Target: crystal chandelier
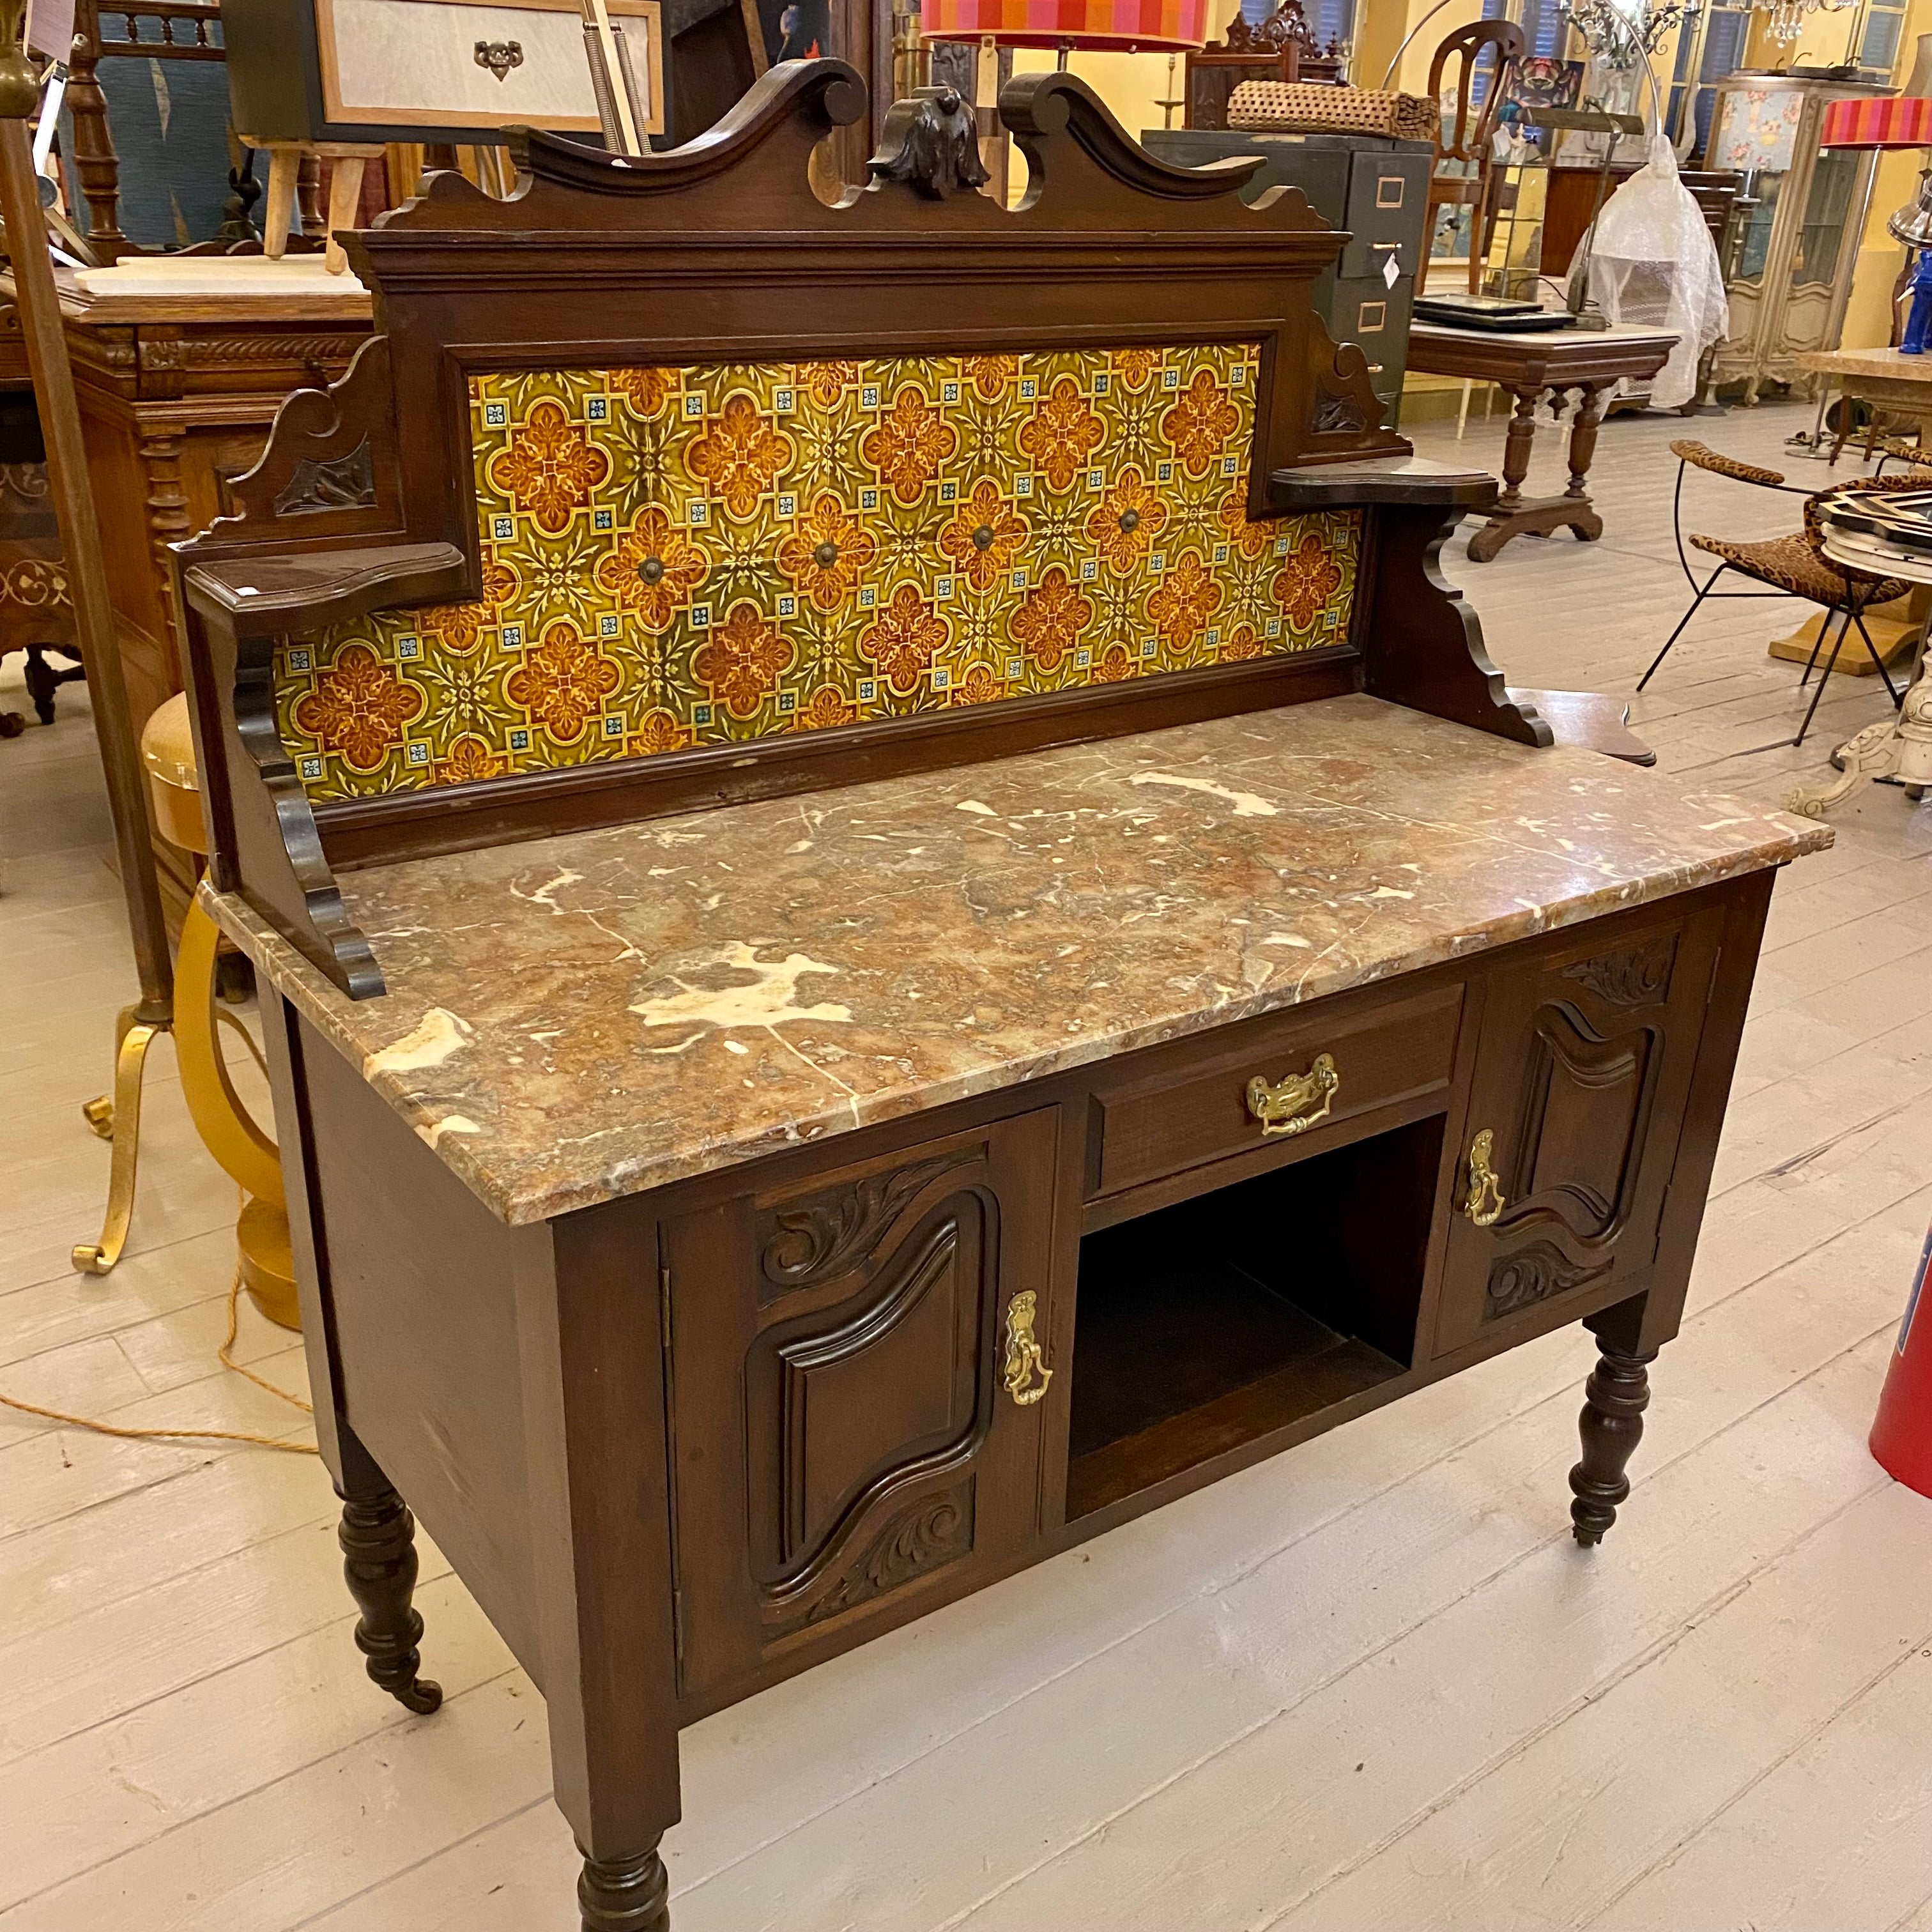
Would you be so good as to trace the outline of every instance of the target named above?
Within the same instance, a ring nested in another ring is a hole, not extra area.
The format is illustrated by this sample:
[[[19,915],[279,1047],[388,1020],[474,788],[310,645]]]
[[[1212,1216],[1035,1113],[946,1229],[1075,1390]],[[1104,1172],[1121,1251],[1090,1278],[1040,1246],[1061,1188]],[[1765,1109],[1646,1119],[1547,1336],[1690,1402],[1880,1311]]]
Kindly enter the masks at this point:
[[[1578,34],[1591,56],[1614,70],[1626,71],[1650,59],[1674,28],[1693,23],[1702,10],[1702,0],[1669,0],[1661,6],[1619,4],[1618,0],[1562,0],[1560,15]],[[1852,4],[1851,0],[1776,0],[1780,9]]]
[[[1790,45],[1801,38],[1807,19],[1816,11],[1837,12],[1855,3],[1853,0],[1772,0],[1772,4],[1760,4],[1756,10],[1765,14],[1771,36],[1782,44]]]

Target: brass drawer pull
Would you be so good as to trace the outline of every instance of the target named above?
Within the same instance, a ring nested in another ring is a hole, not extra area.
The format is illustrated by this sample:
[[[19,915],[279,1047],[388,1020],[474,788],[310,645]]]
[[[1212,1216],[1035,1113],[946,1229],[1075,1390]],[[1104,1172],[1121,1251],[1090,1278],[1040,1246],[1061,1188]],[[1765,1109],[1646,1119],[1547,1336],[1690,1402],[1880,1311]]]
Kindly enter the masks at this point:
[[[1462,1208],[1472,1223],[1479,1227],[1489,1227],[1498,1219],[1507,1202],[1498,1178],[1490,1162],[1493,1146],[1492,1130],[1486,1129],[1478,1132],[1472,1142],[1468,1158],[1468,1190]]]
[[[1299,1134],[1328,1116],[1340,1082],[1333,1057],[1325,1052],[1316,1056],[1306,1073],[1289,1077],[1272,1084],[1258,1075],[1249,1082],[1246,1096],[1249,1112],[1262,1124],[1265,1136]]]
[[[1046,1394],[1054,1372],[1046,1364],[1033,1328],[1037,1298],[1033,1291],[1024,1291],[1013,1296],[1007,1309],[1006,1347],[1003,1378],[1004,1388],[1017,1406],[1027,1406],[1038,1402]]]
[[[524,55],[520,43],[514,40],[492,42],[480,40],[474,44],[474,63],[490,72],[500,83],[506,81],[510,71],[524,64]]]

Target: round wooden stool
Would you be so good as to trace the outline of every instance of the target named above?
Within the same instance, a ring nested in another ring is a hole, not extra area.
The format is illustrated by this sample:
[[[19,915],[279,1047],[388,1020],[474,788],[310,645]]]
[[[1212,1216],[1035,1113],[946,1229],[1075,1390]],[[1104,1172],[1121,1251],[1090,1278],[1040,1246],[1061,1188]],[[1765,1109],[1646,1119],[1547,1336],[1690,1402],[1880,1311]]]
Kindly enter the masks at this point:
[[[248,1196],[237,1223],[242,1280],[255,1305],[267,1318],[291,1330],[300,1328],[282,1176],[277,1146],[247,1113],[234,1089],[220,1048],[215,981],[219,929],[197,897],[190,902],[176,959],[172,1028],[183,1092],[196,1130],[214,1159]],[[200,805],[199,779],[185,693],[170,698],[153,713],[142,734],[142,750],[160,834],[183,848],[205,855],[208,848]]]

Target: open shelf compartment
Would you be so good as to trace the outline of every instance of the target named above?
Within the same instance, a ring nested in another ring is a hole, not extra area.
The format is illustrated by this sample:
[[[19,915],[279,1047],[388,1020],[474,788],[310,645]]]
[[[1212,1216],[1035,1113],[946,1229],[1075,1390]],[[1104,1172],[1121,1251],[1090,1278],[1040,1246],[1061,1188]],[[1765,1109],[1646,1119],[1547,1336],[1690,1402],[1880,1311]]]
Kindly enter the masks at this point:
[[[1075,1342],[1066,1508],[1069,1519],[1086,1515],[1400,1376],[1411,1366],[1442,1144],[1439,1114],[1096,1232],[1082,1241]]]

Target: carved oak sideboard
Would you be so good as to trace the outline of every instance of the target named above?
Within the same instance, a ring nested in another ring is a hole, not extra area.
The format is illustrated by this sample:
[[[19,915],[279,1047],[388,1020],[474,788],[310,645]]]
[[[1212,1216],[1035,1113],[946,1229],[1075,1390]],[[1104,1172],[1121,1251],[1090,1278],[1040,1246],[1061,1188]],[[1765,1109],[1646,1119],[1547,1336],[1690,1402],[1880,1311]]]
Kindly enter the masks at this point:
[[[1070,76],[1029,76],[1001,96],[1030,184],[1014,212],[977,194],[971,110],[944,88],[893,106],[868,187],[828,207],[806,185],[812,148],[867,110],[851,70],[818,62],[777,67],[705,142],[622,166],[532,134],[516,198],[492,202],[449,176],[351,244],[383,328],[339,386],[291,399],[232,519],[182,548],[215,914],[260,967],[319,1436],[345,1504],[341,1538],[370,1675],[426,1713],[411,1534],[417,1511],[547,1698],[557,1798],[584,1853],[578,1904],[588,1932],[662,1932],[682,1726],[1144,1511],[1562,1323],[1596,1331],[1571,1514],[1586,1544],[1614,1520],[1658,1349],[1677,1329],[1774,869],[1830,836],[1570,748],[1503,683],[1434,557],[1492,481],[1419,464],[1382,422],[1364,360],[1312,319],[1310,288],[1344,245],[1294,192],[1244,207],[1251,163],[1181,171],[1144,154]]]

